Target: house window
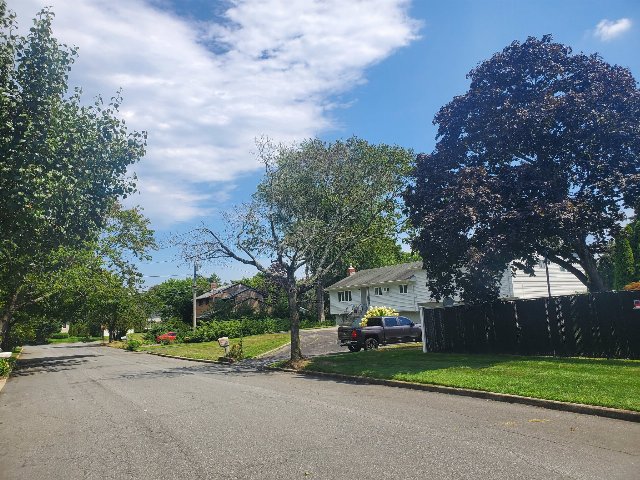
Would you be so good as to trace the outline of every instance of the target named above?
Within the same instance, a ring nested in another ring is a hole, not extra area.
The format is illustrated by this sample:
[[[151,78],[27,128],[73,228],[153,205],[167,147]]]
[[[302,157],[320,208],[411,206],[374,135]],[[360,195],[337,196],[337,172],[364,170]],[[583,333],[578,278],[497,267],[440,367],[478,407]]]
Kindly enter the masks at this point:
[[[351,291],[339,291],[338,294],[338,301],[341,302],[351,302],[352,298]]]
[[[408,292],[408,285],[406,284],[403,284],[399,285],[399,290],[401,294],[407,294]]]
[[[382,287],[375,287],[374,290],[374,295],[379,296],[381,296],[383,294]]]

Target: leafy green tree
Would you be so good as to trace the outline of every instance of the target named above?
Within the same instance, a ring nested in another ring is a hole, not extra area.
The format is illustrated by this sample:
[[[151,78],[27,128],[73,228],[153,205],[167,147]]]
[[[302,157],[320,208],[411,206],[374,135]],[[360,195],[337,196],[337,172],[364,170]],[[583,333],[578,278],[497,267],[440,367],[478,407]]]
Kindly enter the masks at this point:
[[[550,35],[539,39],[530,37],[524,43],[514,42],[469,73],[470,89],[440,109],[434,121],[438,126],[437,145],[431,154],[418,156],[414,183],[405,196],[411,222],[418,231],[413,245],[423,258],[431,289],[439,298],[461,291],[467,301],[495,298],[503,272],[514,259],[529,274],[540,256],[545,256],[574,274],[593,292],[606,288],[597,268],[597,257],[606,251],[609,238],[617,234],[625,217],[623,208],[634,206],[640,193],[640,91],[629,69],[605,63],[598,55],[572,54],[570,47],[553,42]]]
[[[264,296],[263,313],[279,318],[284,318],[288,316],[287,293],[279,284],[274,282],[262,272],[258,272],[252,277],[245,277],[237,282],[250,287],[259,292]]]
[[[613,282],[615,290],[622,290],[624,286],[635,280],[635,264],[633,252],[630,241],[630,237],[632,232],[631,228],[626,228],[615,240],[613,250]]]
[[[156,247],[152,232],[148,227],[149,221],[136,209],[123,209],[117,204],[110,211],[106,226],[98,240],[86,244],[81,248],[60,248],[41,261],[48,266],[49,275],[28,275],[25,280],[29,284],[34,296],[31,302],[23,307],[10,321],[11,329],[18,328],[20,332],[45,332],[43,322],[47,321],[58,328],[61,323],[71,323],[82,322],[91,327],[93,331],[99,331],[101,326],[100,320],[90,321],[99,317],[90,306],[98,304],[97,296],[101,294],[108,295],[105,284],[117,293],[114,298],[122,294],[113,284],[117,280],[122,288],[129,289],[129,295],[135,298],[141,278],[136,266],[137,262],[149,259],[148,251]],[[21,335],[15,334],[10,336],[14,341]]]
[[[326,143],[316,139],[304,141],[294,146],[273,145],[270,141],[258,142],[258,156],[265,166],[265,174],[250,203],[227,217],[227,230],[221,233],[208,228],[200,228],[195,245],[188,245],[185,249],[187,259],[194,257],[204,260],[231,259],[253,267],[286,290],[291,324],[291,361],[302,359],[299,338],[300,315],[299,310],[299,296],[317,285],[318,279],[324,277],[347,252],[372,235],[371,224],[380,218],[392,218],[398,215],[399,192],[403,189],[412,157],[411,153],[401,148],[384,145],[372,145],[358,138],[351,138],[345,141]],[[307,272],[304,278],[298,278],[299,272]]]
[[[192,324],[193,306],[193,279],[188,277],[184,279],[169,279],[157,285],[151,287],[147,292],[148,300],[154,307],[155,312],[164,320],[172,318],[177,318],[188,324]],[[196,294],[200,295],[210,290],[211,282],[220,283],[220,278],[214,274],[207,279],[198,275],[196,285]]]
[[[53,14],[49,9],[41,10],[27,36],[16,35],[16,16],[7,10],[5,0],[0,0],[0,338],[4,343],[11,320],[16,312],[37,300],[38,293],[30,279],[52,275],[50,257],[61,248],[76,249],[97,238],[116,199],[125,197],[135,190],[134,178],[127,176],[127,168],[144,155],[146,134],[136,132],[128,133],[123,120],[118,118],[119,94],[106,107],[100,98],[91,106],[82,106],[79,88],[69,94],[67,79],[77,51],[60,43],[53,37],[51,29]]]
[[[88,292],[87,301],[87,315],[90,322],[98,323],[109,331],[109,343],[121,337],[130,329],[142,329],[146,323],[147,314],[141,294],[134,288],[123,283],[119,275],[107,270],[103,269],[95,273],[98,281],[93,284],[94,288]]]

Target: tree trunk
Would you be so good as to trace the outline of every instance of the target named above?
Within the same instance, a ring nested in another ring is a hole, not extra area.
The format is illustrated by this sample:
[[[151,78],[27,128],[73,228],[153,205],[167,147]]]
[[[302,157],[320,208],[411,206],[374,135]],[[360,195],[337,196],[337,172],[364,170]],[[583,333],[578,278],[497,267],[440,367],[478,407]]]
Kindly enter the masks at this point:
[[[325,322],[324,294],[323,281],[319,279],[317,285],[316,290],[317,316],[318,322]]]
[[[18,297],[18,293],[13,293],[7,300],[0,313],[0,348],[3,350],[9,350],[11,346],[9,343],[9,336],[12,316],[14,312]]]
[[[577,253],[580,260],[580,264],[583,268],[589,280],[588,287],[589,292],[601,292],[606,290],[603,279],[598,270],[596,260],[589,250],[587,245],[584,243],[577,249]]]
[[[296,284],[289,286],[287,290],[288,296],[289,312],[291,327],[291,356],[290,358],[292,362],[303,359],[300,345],[299,324],[298,295]]]

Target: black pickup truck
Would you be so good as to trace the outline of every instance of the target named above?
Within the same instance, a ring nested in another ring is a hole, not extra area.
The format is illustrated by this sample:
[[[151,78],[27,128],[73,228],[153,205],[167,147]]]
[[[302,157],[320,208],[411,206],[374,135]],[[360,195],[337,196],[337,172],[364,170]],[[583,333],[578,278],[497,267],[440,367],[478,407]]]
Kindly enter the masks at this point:
[[[398,316],[390,316],[386,317],[373,317],[369,318],[367,327],[360,327],[360,319],[354,320],[351,325],[343,325],[338,327],[338,344],[341,346],[347,346],[350,351],[355,352],[359,351],[363,348],[366,350],[377,349],[379,345],[384,345],[392,343],[414,342],[418,342],[422,341],[422,330],[420,325],[414,324],[411,320],[406,317]]]

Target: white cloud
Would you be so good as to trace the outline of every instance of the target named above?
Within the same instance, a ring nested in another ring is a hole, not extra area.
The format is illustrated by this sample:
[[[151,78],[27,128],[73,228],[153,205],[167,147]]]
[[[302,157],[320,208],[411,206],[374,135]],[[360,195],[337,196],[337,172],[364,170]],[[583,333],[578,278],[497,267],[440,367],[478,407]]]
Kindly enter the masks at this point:
[[[123,114],[131,128],[149,131],[147,155],[136,167],[141,193],[137,198],[155,223],[169,224],[174,221],[185,221],[210,212],[211,203],[222,197],[203,192],[204,182],[215,183],[217,191],[230,188],[224,184],[258,168],[252,152],[255,136],[266,135],[280,141],[292,141],[315,135],[332,128],[331,109],[335,104],[334,96],[364,81],[366,68],[384,59],[416,38],[419,24],[408,16],[409,0],[315,0],[292,2],[288,0],[234,1],[217,24],[212,20],[190,21],[141,0],[9,0],[9,7],[17,11],[21,26],[28,27],[33,16],[43,5],[52,5],[55,13],[54,34],[62,41],[79,47],[79,58],[72,71],[71,85],[82,85],[88,101],[98,93],[109,98],[122,86],[124,99]]]
[[[623,18],[613,21],[606,19],[601,20],[597,25],[593,34],[602,41],[608,41],[617,37],[631,28],[632,24],[631,20],[627,18]]]

